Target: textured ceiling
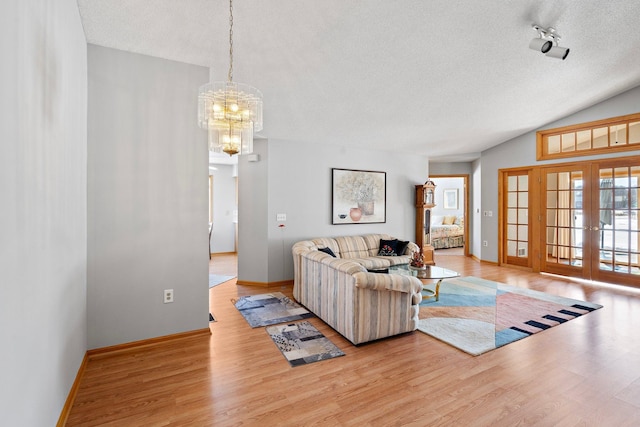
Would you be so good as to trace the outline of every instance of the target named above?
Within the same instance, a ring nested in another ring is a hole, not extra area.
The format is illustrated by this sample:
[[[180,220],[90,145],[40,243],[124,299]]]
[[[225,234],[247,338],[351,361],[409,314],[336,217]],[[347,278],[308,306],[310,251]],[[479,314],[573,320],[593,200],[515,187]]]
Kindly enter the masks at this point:
[[[316,144],[344,145],[372,149],[410,152],[428,156],[433,160],[463,161],[476,158],[481,151],[615,95],[640,84],[640,1],[550,0],[466,0],[234,0],[234,81],[253,85],[264,93],[264,128],[259,135],[269,138]],[[227,0],[77,0],[88,43],[209,67],[215,80],[226,80],[228,67],[229,5]],[[553,26],[562,37],[560,45],[572,49],[566,61],[550,58],[528,48],[529,42],[536,34],[530,25],[535,22],[544,27]]]

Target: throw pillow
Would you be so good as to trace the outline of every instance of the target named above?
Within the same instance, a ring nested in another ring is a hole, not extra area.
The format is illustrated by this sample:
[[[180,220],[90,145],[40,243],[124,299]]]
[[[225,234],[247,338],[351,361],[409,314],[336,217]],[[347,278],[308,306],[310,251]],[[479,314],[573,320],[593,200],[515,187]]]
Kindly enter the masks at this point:
[[[380,239],[380,242],[378,256],[397,256],[396,249],[398,241],[397,239],[391,240]]]
[[[323,247],[325,248],[318,248],[318,252],[319,251],[323,252],[335,258],[336,256],[334,252],[328,247]]]
[[[399,241],[398,239],[396,249],[396,254],[399,255],[403,255],[405,252],[408,245],[409,245],[409,241]]]
[[[391,240],[387,240],[381,239],[379,249],[378,256],[396,256],[403,255],[406,250],[407,246],[409,245],[409,241],[400,241],[397,239]]]
[[[442,225],[451,225],[455,222],[456,216],[445,216],[442,223],[444,224]]]
[[[453,224],[459,226],[463,226],[464,222],[464,218],[462,216],[458,216]]]

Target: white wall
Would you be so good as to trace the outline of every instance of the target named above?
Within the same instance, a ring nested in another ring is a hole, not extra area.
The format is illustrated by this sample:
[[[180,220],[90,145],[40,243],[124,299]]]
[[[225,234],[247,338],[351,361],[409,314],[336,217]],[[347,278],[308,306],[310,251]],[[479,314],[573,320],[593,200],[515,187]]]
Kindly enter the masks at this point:
[[[289,141],[271,140],[255,142],[255,151],[260,154],[260,162],[248,162],[241,156],[239,164],[240,219],[239,228],[239,280],[272,283],[293,278],[291,247],[296,241],[317,237],[375,233],[387,233],[402,239],[415,240],[415,185],[423,183],[428,175],[428,162],[425,157],[399,153],[355,149],[342,146],[320,146]],[[370,170],[386,172],[387,188],[386,223],[331,225],[331,168]],[[281,223],[275,220],[278,213],[287,214],[287,222]]]
[[[440,216],[440,217],[448,215],[463,216],[464,214],[464,202],[465,198],[464,183],[464,178],[431,178],[436,185],[435,191],[434,193],[436,206],[431,211],[431,215],[432,221],[435,216]],[[458,202],[457,209],[444,209],[444,190],[457,190],[458,198]],[[430,173],[433,177],[433,172]]]
[[[226,253],[235,251],[235,244],[236,224],[234,221],[234,213],[237,209],[236,198],[236,178],[234,174],[235,165],[225,165],[217,164],[212,172],[214,187],[214,210],[213,214],[214,218],[214,225],[210,248],[211,253]]]
[[[481,155],[481,211],[490,210],[494,212],[493,217],[482,217],[481,240],[488,241],[488,247],[482,247],[481,259],[488,261],[498,262],[498,249],[498,169],[567,162],[573,159],[564,159],[549,161],[536,161],[535,155],[536,149],[536,131],[540,130],[577,124],[640,112],[640,86],[602,102],[596,105],[546,125],[485,151]],[[575,158],[576,162],[594,159],[638,155],[640,150],[623,153],[619,153],[603,156],[587,156]]]
[[[2,378],[0,382],[0,424],[8,426],[51,426],[56,424],[86,350],[86,133],[87,87],[86,44],[75,0],[15,0],[3,2],[0,8],[0,121],[0,286],[2,293],[0,300],[0,330]]]
[[[89,91],[88,124],[88,345],[90,349],[208,327],[208,157],[205,132],[197,127],[197,88],[209,78],[206,68],[90,45],[88,51]],[[163,289],[174,289],[175,303],[163,304]]]

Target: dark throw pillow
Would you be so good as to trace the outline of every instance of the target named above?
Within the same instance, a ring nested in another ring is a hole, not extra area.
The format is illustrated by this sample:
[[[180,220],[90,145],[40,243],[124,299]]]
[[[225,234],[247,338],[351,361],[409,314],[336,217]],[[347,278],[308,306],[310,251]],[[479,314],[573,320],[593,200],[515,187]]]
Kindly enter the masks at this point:
[[[323,247],[325,248],[318,248],[318,250],[323,252],[335,258],[336,256],[333,251],[329,248],[327,247]]]
[[[398,240],[396,248],[396,254],[399,256],[404,254],[409,244],[409,241],[400,241]]]
[[[397,249],[398,240],[396,239],[392,240],[388,240],[380,239],[380,242],[378,256],[397,256],[396,247]]]
[[[403,255],[410,241],[400,241],[396,239],[391,240],[387,240],[381,239],[379,249],[378,256],[396,256]]]

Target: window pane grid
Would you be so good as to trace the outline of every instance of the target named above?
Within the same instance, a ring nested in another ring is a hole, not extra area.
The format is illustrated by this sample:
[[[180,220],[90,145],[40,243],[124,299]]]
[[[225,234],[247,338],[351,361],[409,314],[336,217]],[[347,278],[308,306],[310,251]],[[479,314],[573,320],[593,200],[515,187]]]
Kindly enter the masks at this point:
[[[600,169],[599,186],[600,208],[600,240],[599,245],[600,259],[599,268],[604,271],[613,271],[621,273],[640,275],[640,267],[638,254],[640,245],[638,198],[640,177],[640,166],[627,167],[607,168]]]
[[[507,208],[507,225],[506,229],[507,249],[507,256],[513,257],[524,258],[528,258],[528,175],[513,175],[508,177]]]
[[[618,117],[580,125],[580,127],[571,126],[560,129],[553,129],[538,132],[538,160],[563,157],[582,156],[591,154],[634,149],[640,144],[640,114]]]

